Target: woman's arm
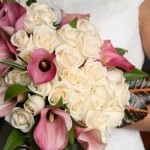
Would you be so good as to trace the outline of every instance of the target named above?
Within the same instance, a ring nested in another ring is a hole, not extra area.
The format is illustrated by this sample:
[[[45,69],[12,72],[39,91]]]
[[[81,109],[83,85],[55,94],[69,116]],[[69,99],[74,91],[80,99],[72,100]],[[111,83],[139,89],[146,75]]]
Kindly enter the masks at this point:
[[[126,128],[130,128],[135,129],[142,131],[146,131],[150,132],[150,105],[147,105],[147,106],[149,113],[144,119],[132,125],[126,126]]]
[[[141,38],[143,46],[143,48],[145,52],[149,59],[150,59],[150,0],[145,0],[140,7],[139,16],[140,30]],[[131,128],[136,129],[142,131],[150,131],[150,112],[144,119],[132,125],[126,126],[126,128]],[[150,105],[147,106],[149,113],[150,111]]]
[[[149,59],[150,59],[150,0],[145,0],[140,7],[139,17],[140,29],[141,38],[144,50]]]

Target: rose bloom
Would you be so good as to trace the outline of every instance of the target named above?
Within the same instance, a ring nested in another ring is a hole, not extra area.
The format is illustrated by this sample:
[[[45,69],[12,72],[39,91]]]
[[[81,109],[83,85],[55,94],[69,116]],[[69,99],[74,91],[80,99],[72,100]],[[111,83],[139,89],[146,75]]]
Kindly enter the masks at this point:
[[[92,24],[88,21],[90,20],[84,19],[80,19],[79,21],[78,19],[77,25],[77,29],[85,33],[86,33],[99,36],[99,32],[97,28]]]
[[[33,114],[34,115],[35,115],[39,114],[42,109],[43,109],[45,105],[45,101],[41,96],[37,95],[28,95],[28,98],[24,104],[25,105],[23,105],[25,110]]]
[[[47,4],[43,4],[33,3],[28,7],[27,6],[27,11],[24,23],[24,28],[27,33],[32,33],[35,27],[40,25],[45,24],[49,26],[50,27],[54,28],[53,23],[57,21],[56,19],[57,17],[56,18],[56,13],[54,12],[52,8],[50,8]]]
[[[77,42],[76,47],[77,49],[81,49],[82,51],[82,55],[86,58],[91,58],[98,59],[99,57],[99,53],[101,45],[101,43],[102,43],[100,38],[98,34],[97,35],[93,35],[88,33],[83,33],[85,34],[80,35],[79,39],[78,37],[76,44]]]
[[[55,30],[51,28],[46,25],[43,24],[43,25],[35,27],[34,31],[33,32],[33,41],[35,45],[36,48],[43,48],[47,50],[51,53],[52,53],[58,44],[58,40],[57,37],[56,32]]]
[[[58,33],[59,38],[61,39],[63,43],[65,42],[67,44],[71,46],[76,47],[77,41],[77,39],[81,36],[82,32],[74,28],[73,28],[68,24],[67,24],[63,26],[57,31]]]
[[[68,87],[67,86],[64,81],[59,81],[61,82],[55,82],[57,83],[53,84],[51,92],[49,94],[48,99],[50,104],[52,105],[56,105],[59,100],[62,99],[63,104],[67,104],[70,98],[70,96],[72,92],[72,90]]]
[[[22,71],[23,70],[16,69],[12,69],[14,70],[7,72],[9,73],[5,76],[5,80],[8,85],[19,83],[17,84],[28,85],[29,85],[31,81],[31,80],[27,73]]]
[[[65,69],[61,71],[59,75],[60,75],[61,79],[61,80],[65,82],[67,86],[75,90],[82,92],[86,92],[90,91],[91,87],[91,86],[88,82],[84,73],[81,69],[77,68],[73,69]]]
[[[11,42],[14,46],[19,47],[25,47],[27,44],[29,40],[27,33],[23,30],[20,30],[18,31],[11,36]]]
[[[80,50],[77,49],[65,44],[58,46],[55,50],[56,57],[56,61],[59,66],[59,67],[64,68],[69,68],[67,69],[72,68],[79,67],[84,63],[84,59],[81,55]]]
[[[95,86],[96,85],[101,85],[105,83],[107,73],[107,69],[106,68],[102,66],[101,62],[97,61],[93,59],[88,59],[82,68],[85,73],[87,80],[88,78],[89,83]]]
[[[31,58],[31,55],[32,53],[35,49],[35,44],[33,43],[32,36],[30,36],[28,41],[27,45],[26,45],[22,47],[17,48],[18,51],[21,51],[18,53],[18,57],[19,56],[24,59],[27,63],[30,62]],[[23,63],[19,60],[16,60],[20,63]]]
[[[11,124],[14,128],[20,129],[21,131],[25,133],[29,132],[32,127],[34,123],[34,118],[31,113],[27,111],[22,108],[18,107],[16,107],[11,111],[13,112],[9,113],[6,117],[5,115],[5,121],[6,121]]]
[[[67,106],[69,110],[70,115],[77,121],[81,121],[83,118],[85,111],[86,113],[86,109],[85,105],[86,103],[86,99],[84,95],[85,94],[83,94],[79,92],[73,92],[69,100],[69,104],[68,102]]]
[[[33,82],[31,82],[28,86],[28,87],[32,92],[42,96],[44,99],[47,95],[48,97],[51,92],[52,88],[52,86],[50,82],[49,82],[42,84],[36,84]]]

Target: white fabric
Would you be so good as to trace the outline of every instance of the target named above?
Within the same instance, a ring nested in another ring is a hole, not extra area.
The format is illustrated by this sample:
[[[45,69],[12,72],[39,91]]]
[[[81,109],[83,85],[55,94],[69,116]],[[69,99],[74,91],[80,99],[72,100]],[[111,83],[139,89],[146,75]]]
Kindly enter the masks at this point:
[[[54,3],[62,8],[67,12],[70,13],[90,13],[91,15],[90,21],[98,27],[100,32],[101,38],[106,39],[110,39],[115,47],[120,47],[128,50],[128,53],[125,55],[130,62],[134,64],[137,68],[141,69],[144,60],[144,56],[141,43],[139,31],[139,20],[138,22],[139,14],[139,6],[142,2],[144,0],[53,0],[53,4]],[[108,141],[108,143],[106,147],[106,150],[144,150],[144,148],[139,132],[135,130],[123,129],[115,129],[112,134]]]
[[[62,8],[67,12],[70,13],[88,13],[92,14],[90,19],[92,23],[96,25],[100,32],[101,38],[106,39],[110,39],[115,47],[119,47],[128,50],[128,53],[125,55],[130,62],[134,64],[137,68],[141,69],[144,60],[144,56],[141,43],[139,31],[139,23],[138,19],[139,15],[139,6],[142,2],[144,0],[36,0],[40,2],[42,2],[43,1],[49,3],[50,1],[54,3],[53,4]],[[123,129],[115,129],[112,134],[108,141],[108,143],[106,147],[106,150],[144,150],[144,148],[139,132],[135,130]],[[26,1],[24,0],[18,0],[21,1]]]

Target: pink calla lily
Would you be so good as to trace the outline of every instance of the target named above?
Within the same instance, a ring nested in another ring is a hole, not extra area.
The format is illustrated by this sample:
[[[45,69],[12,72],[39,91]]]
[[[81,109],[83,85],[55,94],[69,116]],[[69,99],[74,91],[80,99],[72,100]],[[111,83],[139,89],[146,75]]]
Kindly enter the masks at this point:
[[[5,40],[0,38],[0,60],[2,60],[15,59],[15,55],[13,55],[17,53],[15,49],[9,42]],[[8,66],[3,64],[0,64],[0,76],[4,74],[7,70],[8,68]]]
[[[71,128],[72,126],[72,122],[70,117],[69,114],[68,114],[60,109],[56,108],[50,108],[52,109],[46,108],[41,111],[41,117],[39,122],[37,126],[34,131],[34,138],[37,144],[40,148],[42,150],[61,150],[65,148],[68,142],[67,133]],[[49,117],[51,119],[48,119],[48,115]],[[53,117],[50,116],[52,115]]]
[[[63,16],[63,17],[60,23],[60,27],[62,27],[64,25],[69,23],[76,18],[81,19],[88,17],[90,17],[90,14],[68,14],[64,13]]]
[[[1,37],[6,39],[8,40],[13,33],[18,30],[23,28],[23,19],[25,18],[21,16],[25,16],[26,10],[25,8],[18,3],[0,3],[0,33],[3,33],[1,34],[0,35]]]
[[[41,84],[51,81],[55,77],[56,73],[56,67],[53,61],[54,57],[53,59],[53,54],[51,54],[47,51],[44,49],[38,49],[36,50],[32,53],[31,60],[28,65],[27,67],[28,71],[28,72],[30,76],[36,84]]]
[[[104,66],[109,67],[119,67],[127,71],[130,71],[134,69],[135,68],[126,58],[119,54],[117,52],[109,40],[105,40],[107,41],[104,41],[104,43],[99,54],[100,58],[100,60]]]
[[[11,112],[13,108],[14,108],[17,103],[17,100],[14,99],[14,100],[4,102],[4,98],[6,90],[6,87],[0,87],[0,117],[4,117],[5,116],[10,112]]]
[[[105,148],[105,144],[103,144],[100,136],[100,131],[99,131],[96,129],[86,130],[85,128],[81,128],[77,127],[75,129],[75,134],[78,141],[82,146],[84,149],[85,150],[104,150]]]

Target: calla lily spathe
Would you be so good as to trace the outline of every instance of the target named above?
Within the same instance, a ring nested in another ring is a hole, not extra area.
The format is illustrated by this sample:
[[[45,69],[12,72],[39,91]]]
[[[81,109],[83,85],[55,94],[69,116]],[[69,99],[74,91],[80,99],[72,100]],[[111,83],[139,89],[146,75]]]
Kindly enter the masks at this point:
[[[11,36],[14,32],[15,31],[19,31],[17,30],[22,29],[23,25],[23,21],[25,16],[26,10],[25,8],[18,3],[0,3],[0,29],[1,37],[2,37],[8,40],[10,35]]]
[[[105,40],[101,49],[100,54],[99,52],[100,60],[105,67],[119,67],[127,71],[132,71],[130,70],[134,69],[134,67],[126,58],[119,54],[117,52],[113,46],[112,45],[110,40]]]
[[[38,49],[36,50],[32,53],[31,60],[28,65],[27,68],[29,75],[36,84],[42,84],[50,81],[53,80],[56,74],[56,67],[53,61],[54,59],[53,54],[50,54],[47,50],[43,49]]]
[[[40,148],[42,150],[60,150],[64,149],[67,145],[68,141],[67,132],[68,131],[71,129],[72,125],[72,121],[69,115],[70,114],[68,114],[62,110],[57,108],[46,108],[41,111],[41,117],[39,122],[37,126],[34,131],[34,138],[37,144]],[[53,117],[51,117],[52,114]],[[49,119],[50,116],[50,120]]]
[[[102,143],[102,140],[100,135],[100,131],[99,131],[96,129],[86,130],[86,128],[82,128],[76,127],[75,130],[75,134],[78,141],[82,146],[84,149],[85,150],[104,150],[105,148],[105,144]]]

